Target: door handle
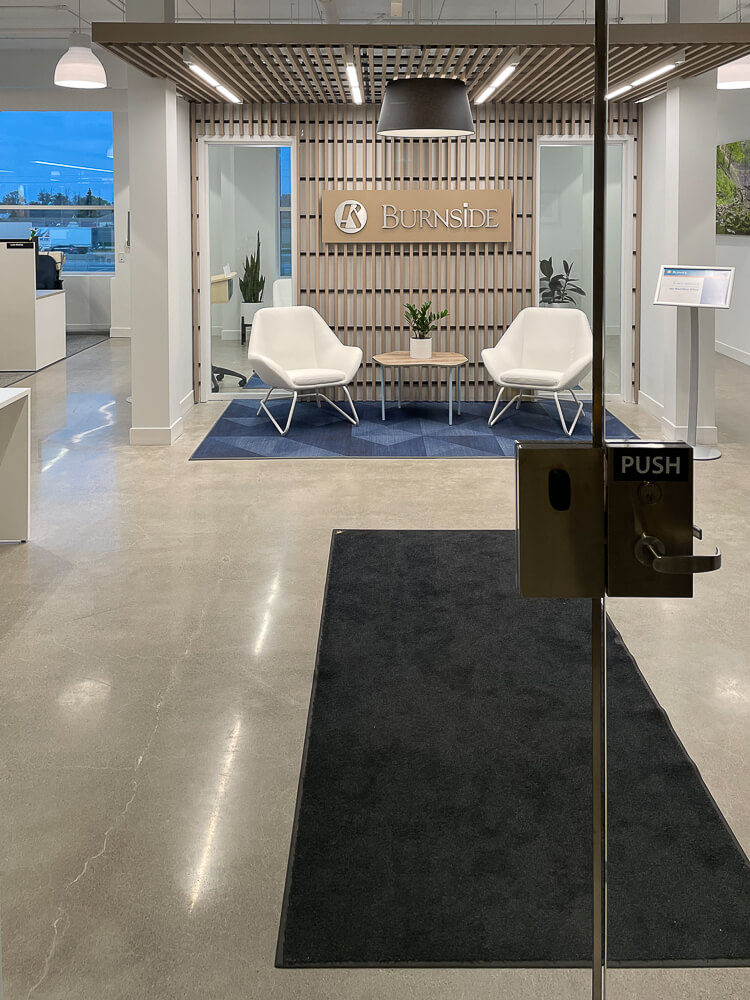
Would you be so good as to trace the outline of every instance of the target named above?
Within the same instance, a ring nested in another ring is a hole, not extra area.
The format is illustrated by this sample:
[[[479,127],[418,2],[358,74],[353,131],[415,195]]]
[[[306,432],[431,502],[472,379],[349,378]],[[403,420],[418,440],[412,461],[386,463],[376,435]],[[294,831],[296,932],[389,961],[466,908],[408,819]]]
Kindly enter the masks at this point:
[[[721,567],[722,557],[718,547],[713,555],[692,555],[672,556],[666,555],[666,549],[662,541],[654,536],[644,535],[635,544],[635,556],[641,564],[651,567],[654,571],[662,574],[677,575],[705,573],[717,571]]]

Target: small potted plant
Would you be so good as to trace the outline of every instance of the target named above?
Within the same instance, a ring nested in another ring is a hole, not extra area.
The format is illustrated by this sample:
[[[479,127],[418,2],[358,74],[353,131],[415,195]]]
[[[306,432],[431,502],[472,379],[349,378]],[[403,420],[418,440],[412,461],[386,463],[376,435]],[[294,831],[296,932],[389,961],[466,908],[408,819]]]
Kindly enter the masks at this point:
[[[573,264],[563,260],[563,273],[555,273],[552,257],[540,260],[540,301],[543,306],[561,307],[578,304],[570,293],[586,296],[584,290],[576,283],[579,279],[572,277]]]
[[[240,290],[243,301],[241,307],[243,342],[246,327],[251,325],[254,317],[261,306],[265,284],[265,277],[260,273],[261,251],[260,235],[258,230],[257,237],[256,253],[246,257],[243,274],[239,281]]]
[[[436,330],[438,321],[448,316],[448,309],[437,313],[432,312],[431,300],[418,307],[412,304],[407,304],[405,308],[405,319],[411,331],[410,342],[410,357],[424,360],[432,358],[432,332]]]

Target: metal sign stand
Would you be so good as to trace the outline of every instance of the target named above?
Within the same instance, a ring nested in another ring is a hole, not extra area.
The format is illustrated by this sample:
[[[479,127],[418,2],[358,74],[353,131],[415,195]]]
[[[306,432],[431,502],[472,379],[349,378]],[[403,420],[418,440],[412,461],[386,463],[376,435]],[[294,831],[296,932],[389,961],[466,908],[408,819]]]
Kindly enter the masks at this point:
[[[721,451],[716,447],[697,444],[698,404],[699,400],[700,330],[700,311],[698,307],[690,307],[691,329],[690,376],[688,429],[687,442],[694,449],[694,460],[714,460],[721,457]]]

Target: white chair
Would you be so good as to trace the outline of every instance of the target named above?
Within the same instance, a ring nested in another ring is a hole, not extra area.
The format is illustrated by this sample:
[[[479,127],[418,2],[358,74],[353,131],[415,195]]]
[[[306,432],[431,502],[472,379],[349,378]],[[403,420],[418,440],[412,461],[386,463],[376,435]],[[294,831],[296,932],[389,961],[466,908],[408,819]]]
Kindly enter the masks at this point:
[[[347,386],[352,382],[362,362],[362,349],[344,345],[316,311],[308,306],[291,306],[286,307],[270,307],[259,311],[254,318],[248,348],[248,359],[261,379],[270,387],[257,412],[264,410],[282,436],[288,432],[299,395],[313,395],[319,408],[323,399],[354,425],[360,422]],[[275,390],[283,390],[292,393],[292,403],[285,428],[280,426],[266,405]],[[351,409],[351,416],[330,398],[321,394],[320,389],[342,387]]]
[[[482,359],[489,373],[500,388],[489,421],[491,428],[501,418],[514,402],[520,407],[524,389],[553,393],[562,426],[567,436],[571,436],[583,410],[583,405],[576,396],[574,389],[591,369],[593,360],[593,337],[586,315],[578,309],[557,308],[525,308],[513,321],[497,345],[482,351]],[[569,392],[578,408],[571,426],[566,425],[559,399],[560,392]],[[506,388],[516,392],[499,414],[497,411]]]

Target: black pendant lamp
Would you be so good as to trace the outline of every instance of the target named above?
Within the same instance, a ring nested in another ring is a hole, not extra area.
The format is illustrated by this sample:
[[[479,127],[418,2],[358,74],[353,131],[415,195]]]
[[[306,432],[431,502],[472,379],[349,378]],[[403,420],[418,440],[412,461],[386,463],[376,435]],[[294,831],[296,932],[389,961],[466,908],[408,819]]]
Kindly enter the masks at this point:
[[[377,126],[377,132],[380,136],[415,138],[474,136],[475,131],[474,124],[465,84],[459,80],[436,78],[413,78],[388,82],[386,89]]]

